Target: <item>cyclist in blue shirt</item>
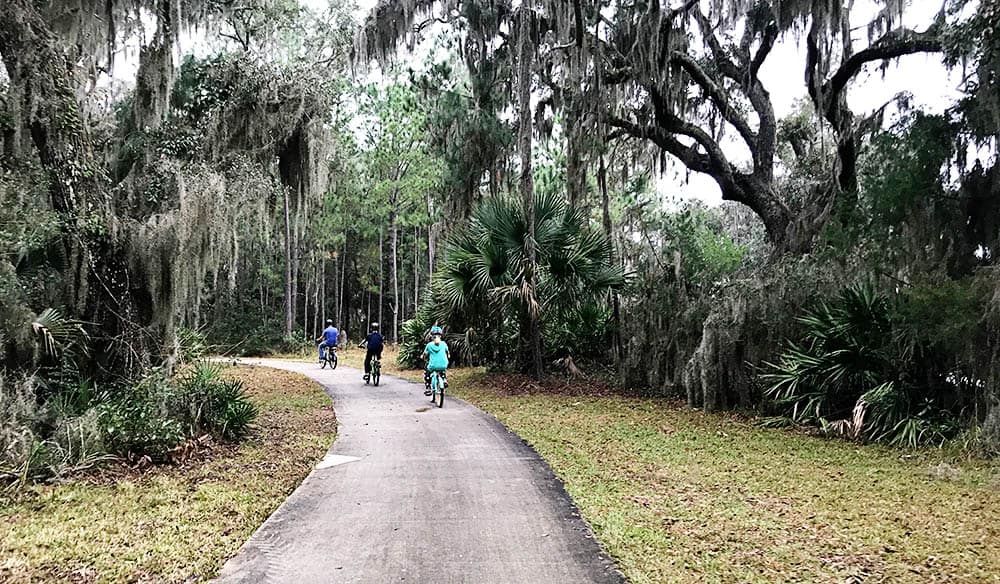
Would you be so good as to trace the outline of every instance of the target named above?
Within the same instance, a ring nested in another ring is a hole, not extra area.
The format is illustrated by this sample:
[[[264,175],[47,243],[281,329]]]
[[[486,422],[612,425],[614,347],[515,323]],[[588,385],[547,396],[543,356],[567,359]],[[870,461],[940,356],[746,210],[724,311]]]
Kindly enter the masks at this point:
[[[446,372],[448,367],[450,355],[448,344],[441,339],[443,332],[441,326],[433,326],[431,329],[432,340],[426,345],[423,355],[428,359],[427,366],[425,373],[425,380],[428,387],[423,394],[430,396],[432,392],[429,388],[430,384],[430,375],[432,371],[438,371],[444,388],[448,387],[447,386]]]
[[[326,320],[326,327],[320,337],[315,341],[319,342],[319,360],[322,364],[324,358],[323,348],[327,347],[336,348],[338,342],[339,330],[333,326],[333,320]]]
[[[379,331],[379,323],[373,322],[370,326],[370,331],[365,340],[358,346],[367,348],[364,364],[364,374],[363,379],[367,382],[370,378],[372,358],[376,356],[381,360],[384,347],[384,337]]]

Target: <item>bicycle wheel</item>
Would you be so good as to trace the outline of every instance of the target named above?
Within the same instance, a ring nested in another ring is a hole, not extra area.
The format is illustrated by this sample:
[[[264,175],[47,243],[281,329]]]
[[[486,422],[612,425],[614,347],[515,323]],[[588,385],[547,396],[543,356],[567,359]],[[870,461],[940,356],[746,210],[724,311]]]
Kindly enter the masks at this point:
[[[321,364],[321,369],[325,369],[326,367],[327,361],[327,357],[328,356],[324,355],[323,359],[320,360]]]
[[[331,354],[331,369],[336,369],[338,364],[338,358],[335,352]]]
[[[435,372],[431,372],[430,378],[431,400],[432,404],[435,403],[437,390],[438,386],[437,379],[437,375]]]
[[[440,375],[437,375],[437,399],[436,403],[437,407],[441,408],[443,407],[445,390],[444,385],[441,380]]]
[[[374,362],[372,370],[372,379],[375,386],[379,386],[380,376],[380,363]]]

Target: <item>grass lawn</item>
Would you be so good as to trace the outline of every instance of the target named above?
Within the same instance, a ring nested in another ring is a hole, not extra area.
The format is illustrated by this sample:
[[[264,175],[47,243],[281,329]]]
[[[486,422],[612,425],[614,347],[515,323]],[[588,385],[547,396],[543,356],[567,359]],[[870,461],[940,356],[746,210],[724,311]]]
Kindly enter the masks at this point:
[[[788,431],[762,429],[736,416],[710,415],[659,400],[581,394],[571,386],[539,388],[521,378],[454,371],[453,392],[489,412],[530,443],[553,467],[603,544],[631,582],[1000,582],[1000,464],[956,461],[940,451],[904,452],[816,438]]]
[[[245,380],[250,395],[261,411],[253,435],[238,445],[216,445],[200,458],[178,466],[158,466],[141,473],[113,469],[65,484],[37,486],[15,501],[0,502],[0,582],[181,582],[204,581],[214,576],[224,563],[297,485],[323,456],[335,436],[336,422],[329,399],[316,384],[299,375],[266,368],[226,367],[225,373]]]

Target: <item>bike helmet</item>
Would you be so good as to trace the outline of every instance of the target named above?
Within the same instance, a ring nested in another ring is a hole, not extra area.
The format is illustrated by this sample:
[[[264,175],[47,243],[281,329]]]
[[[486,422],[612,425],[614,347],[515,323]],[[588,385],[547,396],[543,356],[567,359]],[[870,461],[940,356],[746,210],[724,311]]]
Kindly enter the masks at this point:
[[[443,334],[443,332],[442,327],[434,325],[430,330],[431,335],[438,335]]]
[[[375,331],[379,330],[379,323],[377,322],[372,322],[370,325],[370,329],[373,331]]]

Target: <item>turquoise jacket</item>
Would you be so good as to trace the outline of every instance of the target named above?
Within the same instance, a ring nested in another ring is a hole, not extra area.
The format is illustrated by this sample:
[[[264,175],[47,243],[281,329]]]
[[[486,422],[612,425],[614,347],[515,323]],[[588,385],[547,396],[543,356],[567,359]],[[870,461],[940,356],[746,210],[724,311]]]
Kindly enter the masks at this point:
[[[427,368],[430,370],[436,370],[441,371],[447,369],[449,363],[447,355],[448,351],[448,346],[446,342],[442,341],[438,345],[432,341],[427,344],[425,348],[425,352],[429,357]]]

